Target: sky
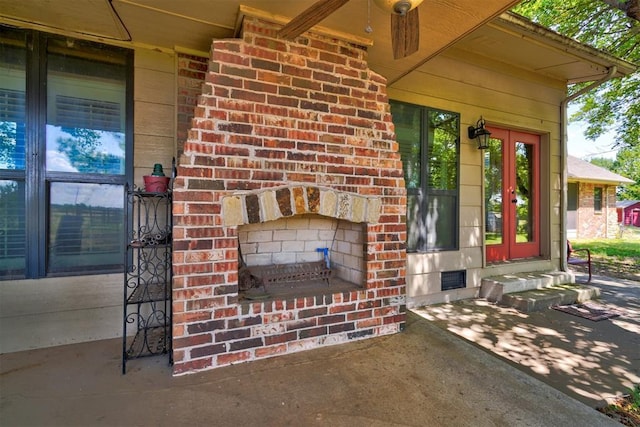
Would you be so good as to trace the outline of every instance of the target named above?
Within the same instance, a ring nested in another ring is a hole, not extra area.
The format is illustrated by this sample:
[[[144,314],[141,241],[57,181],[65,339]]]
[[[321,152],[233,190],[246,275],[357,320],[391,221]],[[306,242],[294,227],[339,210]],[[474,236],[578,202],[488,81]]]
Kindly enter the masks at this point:
[[[611,147],[614,142],[615,132],[611,131],[594,141],[589,140],[584,137],[583,131],[586,125],[578,123],[575,123],[568,126],[568,154],[585,160],[589,160],[594,157],[602,157],[616,159],[617,150]]]
[[[594,141],[589,140],[584,137],[584,130],[587,126],[587,123],[576,122],[568,124],[567,133],[568,154],[585,160],[589,160],[594,157],[602,157],[614,159],[616,158],[617,149],[612,148],[615,139],[615,131],[608,132]],[[568,116],[570,117],[575,108],[569,107]]]

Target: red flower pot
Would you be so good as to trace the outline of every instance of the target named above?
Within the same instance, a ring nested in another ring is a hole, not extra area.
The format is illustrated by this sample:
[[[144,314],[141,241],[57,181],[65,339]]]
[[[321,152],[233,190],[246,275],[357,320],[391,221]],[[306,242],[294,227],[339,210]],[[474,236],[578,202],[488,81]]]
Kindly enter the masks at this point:
[[[144,183],[145,187],[145,191],[150,192],[155,192],[162,193],[167,191],[168,186],[170,178],[165,176],[154,176],[148,175],[150,176],[143,176]]]

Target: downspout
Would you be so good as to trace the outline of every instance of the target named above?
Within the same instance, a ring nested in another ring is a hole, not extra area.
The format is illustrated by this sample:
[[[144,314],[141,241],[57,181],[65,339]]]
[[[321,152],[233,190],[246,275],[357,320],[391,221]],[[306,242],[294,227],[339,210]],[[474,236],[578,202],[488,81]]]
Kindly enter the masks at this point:
[[[566,243],[567,239],[566,220],[567,194],[567,179],[568,175],[567,166],[567,121],[567,109],[568,103],[588,92],[611,80],[617,71],[617,66],[614,65],[608,69],[607,74],[601,79],[594,82],[575,93],[565,98],[560,105],[561,110],[560,117],[561,170],[561,214],[560,220],[561,236],[561,271],[568,271],[567,256],[567,247]]]

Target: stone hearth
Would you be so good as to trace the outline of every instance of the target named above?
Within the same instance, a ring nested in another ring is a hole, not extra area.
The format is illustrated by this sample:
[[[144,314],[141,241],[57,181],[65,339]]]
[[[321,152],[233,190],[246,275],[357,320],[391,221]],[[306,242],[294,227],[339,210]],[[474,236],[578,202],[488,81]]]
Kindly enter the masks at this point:
[[[174,373],[180,374],[401,331],[405,322],[406,194],[398,146],[394,135],[384,79],[367,68],[365,49],[345,41],[308,33],[292,42],[277,39],[278,25],[245,16],[240,39],[213,41],[208,72],[180,162],[174,186],[173,333]],[[259,247],[275,247],[269,257],[292,262],[317,256],[322,259],[317,246],[331,247],[332,264],[352,288],[329,287],[309,294],[288,294],[262,301],[242,299],[238,287],[239,251],[241,245],[249,255],[265,258]],[[311,224],[305,233],[321,236],[307,241],[307,251],[299,253],[277,244],[287,227],[301,223]],[[255,245],[244,236],[250,232],[262,233],[261,245]],[[325,229],[347,237],[327,238]]]

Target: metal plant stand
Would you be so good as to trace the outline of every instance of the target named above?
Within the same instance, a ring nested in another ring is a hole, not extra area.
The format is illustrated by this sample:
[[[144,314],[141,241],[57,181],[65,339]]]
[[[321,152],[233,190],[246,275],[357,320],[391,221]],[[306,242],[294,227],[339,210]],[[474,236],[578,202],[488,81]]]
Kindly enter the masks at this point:
[[[168,353],[171,364],[171,291],[172,269],[172,195],[171,190],[162,193],[148,192],[135,187],[131,188],[127,186],[125,193],[126,237],[127,246],[125,253],[122,372],[125,375],[127,361],[131,359]]]

